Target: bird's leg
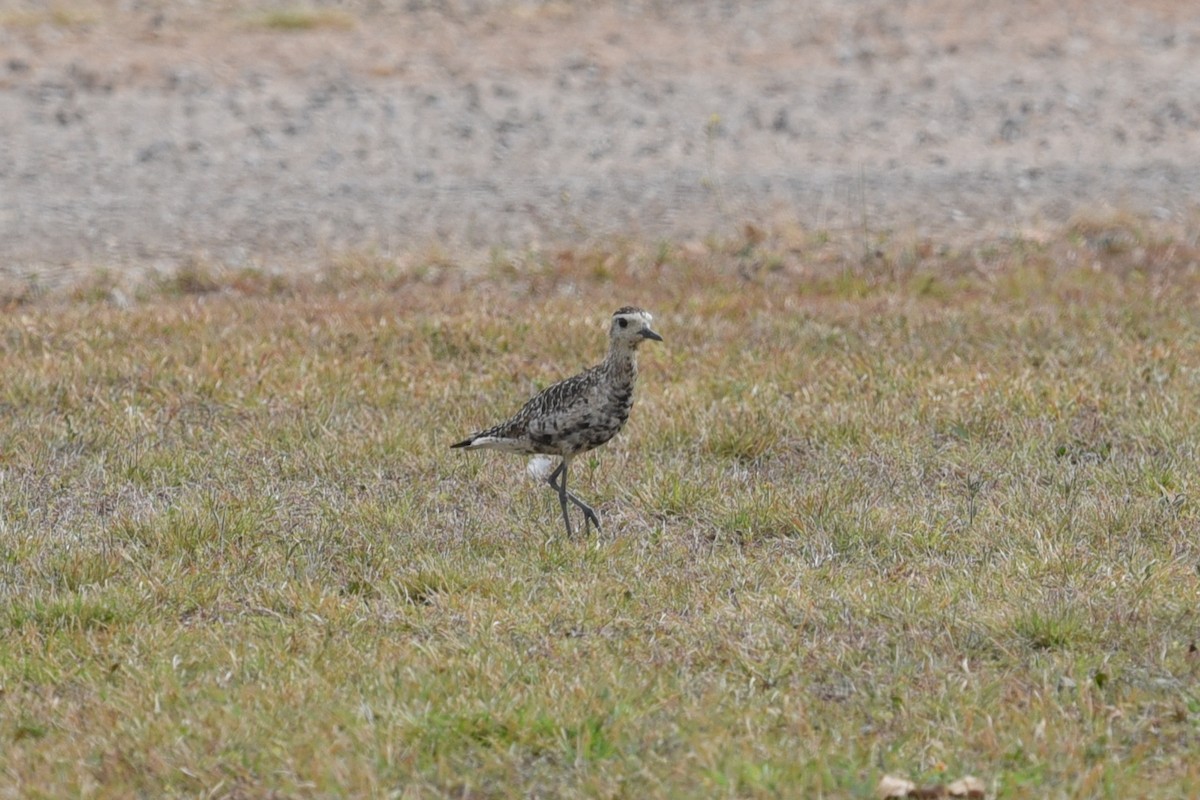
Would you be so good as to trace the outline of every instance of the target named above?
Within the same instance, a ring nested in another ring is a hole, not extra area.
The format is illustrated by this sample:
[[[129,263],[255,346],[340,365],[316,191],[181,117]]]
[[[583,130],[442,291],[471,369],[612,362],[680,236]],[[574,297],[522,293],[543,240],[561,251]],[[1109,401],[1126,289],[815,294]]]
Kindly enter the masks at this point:
[[[589,524],[594,524],[598,532],[600,531],[600,525],[598,517],[595,511],[587,504],[575,495],[566,489],[567,463],[564,461],[562,472],[560,480],[561,484],[561,490],[565,497],[583,511],[585,518],[585,535],[589,529]]]
[[[568,537],[571,537],[572,531],[567,505],[568,494],[565,487],[565,475],[568,461],[565,457],[560,464],[548,477],[548,483],[558,494]],[[557,483],[555,479],[560,475],[564,476],[561,485]]]
[[[564,458],[563,462],[551,474],[548,479],[549,485],[558,492],[568,534],[571,535],[571,528],[566,504],[568,500],[583,511],[585,518],[585,535],[589,529],[589,525],[594,525],[599,533],[601,529],[598,517],[593,509],[574,494],[566,489],[566,478],[569,460]]]
[[[568,492],[568,498],[578,507],[582,510],[585,516],[585,535],[587,532],[589,523],[595,526],[597,532],[601,532],[601,528],[598,516],[592,508],[573,494]]]

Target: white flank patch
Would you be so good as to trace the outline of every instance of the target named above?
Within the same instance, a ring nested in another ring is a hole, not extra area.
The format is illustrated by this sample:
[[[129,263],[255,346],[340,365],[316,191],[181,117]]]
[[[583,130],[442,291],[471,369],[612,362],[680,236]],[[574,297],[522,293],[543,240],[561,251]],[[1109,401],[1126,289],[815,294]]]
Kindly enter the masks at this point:
[[[527,467],[527,473],[536,481],[542,482],[546,481],[553,470],[554,463],[554,459],[547,455],[535,455],[529,461]]]

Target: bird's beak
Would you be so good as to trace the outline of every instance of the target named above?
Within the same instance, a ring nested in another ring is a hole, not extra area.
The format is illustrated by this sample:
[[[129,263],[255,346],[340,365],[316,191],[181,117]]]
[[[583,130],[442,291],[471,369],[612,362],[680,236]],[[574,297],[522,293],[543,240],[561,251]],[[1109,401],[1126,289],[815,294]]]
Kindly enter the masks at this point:
[[[662,342],[663,338],[649,327],[646,327],[641,330],[640,335],[644,338]]]

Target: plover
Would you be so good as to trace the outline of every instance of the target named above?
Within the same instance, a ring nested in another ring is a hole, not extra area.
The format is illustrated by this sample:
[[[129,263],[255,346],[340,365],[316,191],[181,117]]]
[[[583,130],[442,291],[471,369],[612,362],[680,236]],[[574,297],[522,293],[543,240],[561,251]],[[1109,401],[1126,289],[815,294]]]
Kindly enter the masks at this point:
[[[562,461],[546,480],[558,494],[568,537],[572,530],[567,504],[569,500],[584,513],[586,533],[592,523],[600,530],[599,520],[594,510],[567,489],[567,475],[572,459],[607,442],[622,429],[629,416],[637,374],[637,347],[647,339],[662,341],[662,337],[652,329],[652,315],[638,307],[626,306],[613,313],[609,330],[609,348],[607,356],[601,363],[549,387],[530,400],[511,419],[479,432],[451,446],[466,449],[495,449],[526,455],[542,454],[561,457]]]

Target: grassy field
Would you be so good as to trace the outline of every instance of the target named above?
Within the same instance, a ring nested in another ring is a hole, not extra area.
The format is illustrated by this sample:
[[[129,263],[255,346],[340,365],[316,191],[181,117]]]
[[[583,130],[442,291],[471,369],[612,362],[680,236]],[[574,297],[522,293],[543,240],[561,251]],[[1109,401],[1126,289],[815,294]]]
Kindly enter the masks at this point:
[[[1118,218],[1077,224],[1040,241],[1017,239],[963,251],[922,240],[840,244],[817,232],[756,232],[732,243],[501,255],[469,268],[437,254],[401,263],[346,256],[316,279],[287,279],[199,266],[134,290],[103,277],[47,297],[10,284],[0,301],[0,796],[871,797],[885,772],[936,785],[974,773],[995,797],[1175,797],[1200,795],[1200,548],[1196,494],[1200,484],[1200,252],[1194,235],[1156,235]],[[601,512],[604,534],[566,539],[554,494],[507,454],[450,452],[449,443],[515,409],[537,389],[602,357],[606,317],[626,302],[650,308],[666,343],[644,347],[638,403],[623,435],[573,470],[573,488]]]

